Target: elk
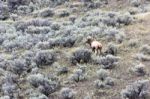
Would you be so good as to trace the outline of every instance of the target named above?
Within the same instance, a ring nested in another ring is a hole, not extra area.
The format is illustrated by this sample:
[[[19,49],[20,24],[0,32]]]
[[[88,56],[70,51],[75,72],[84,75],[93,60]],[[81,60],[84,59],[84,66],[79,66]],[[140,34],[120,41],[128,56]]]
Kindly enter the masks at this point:
[[[89,44],[92,49],[93,52],[97,54],[96,55],[102,54],[102,44],[95,39],[90,36],[88,38],[87,36],[86,43]]]

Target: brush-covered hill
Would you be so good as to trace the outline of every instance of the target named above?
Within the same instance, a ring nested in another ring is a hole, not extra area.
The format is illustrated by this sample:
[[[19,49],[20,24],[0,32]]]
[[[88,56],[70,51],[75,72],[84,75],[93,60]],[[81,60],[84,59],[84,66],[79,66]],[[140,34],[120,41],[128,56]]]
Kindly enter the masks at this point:
[[[1,0],[0,3],[0,99],[150,99],[150,27],[150,0]],[[90,45],[86,44],[86,38],[89,36],[93,37],[103,45],[102,54],[96,55],[91,49]]]

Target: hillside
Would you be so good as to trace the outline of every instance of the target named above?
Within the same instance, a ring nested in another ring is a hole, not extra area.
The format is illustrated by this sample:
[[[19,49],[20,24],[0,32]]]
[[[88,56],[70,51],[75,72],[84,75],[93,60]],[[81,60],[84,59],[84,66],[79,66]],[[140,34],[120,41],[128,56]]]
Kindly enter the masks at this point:
[[[1,0],[0,3],[0,99],[150,99],[150,27],[150,0]],[[92,48],[86,42],[89,36],[93,38],[102,44],[102,53],[98,55],[92,51]]]

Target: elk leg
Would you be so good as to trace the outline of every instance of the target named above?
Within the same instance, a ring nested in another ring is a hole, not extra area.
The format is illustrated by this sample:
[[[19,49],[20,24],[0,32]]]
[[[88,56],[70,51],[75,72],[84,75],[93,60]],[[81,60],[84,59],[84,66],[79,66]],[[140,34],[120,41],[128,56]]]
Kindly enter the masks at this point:
[[[102,54],[101,48],[100,50],[99,48],[100,54]]]
[[[96,55],[99,55],[99,49],[96,49],[96,53],[97,51]]]
[[[95,47],[93,47],[92,50],[95,54]]]
[[[99,53],[102,54],[102,48],[99,48]]]

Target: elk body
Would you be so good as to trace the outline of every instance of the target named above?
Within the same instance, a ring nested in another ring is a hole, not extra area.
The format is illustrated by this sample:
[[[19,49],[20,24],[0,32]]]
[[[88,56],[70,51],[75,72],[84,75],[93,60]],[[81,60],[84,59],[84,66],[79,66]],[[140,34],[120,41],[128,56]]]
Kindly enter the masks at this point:
[[[91,37],[87,37],[86,43],[88,43],[92,49],[93,52],[97,54],[95,55],[98,55],[102,53],[102,44],[93,38]]]

